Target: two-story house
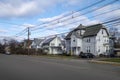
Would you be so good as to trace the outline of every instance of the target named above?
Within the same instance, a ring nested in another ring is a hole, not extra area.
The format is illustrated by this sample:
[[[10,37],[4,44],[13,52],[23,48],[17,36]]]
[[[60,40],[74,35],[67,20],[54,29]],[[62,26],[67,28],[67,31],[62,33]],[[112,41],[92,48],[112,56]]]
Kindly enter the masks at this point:
[[[97,55],[104,54],[102,55],[107,55],[111,52],[108,51],[110,51],[109,46],[110,48],[109,38],[109,34],[106,28],[104,28],[106,27],[101,24],[97,24],[95,25],[88,26],[85,28],[85,32],[83,36],[83,52],[88,53],[92,53],[97,56]]]
[[[49,38],[44,41],[42,45],[43,50],[49,54],[62,54],[63,52],[63,48],[62,50],[63,47],[62,42],[60,38],[56,36],[56,37]]]
[[[65,39],[66,39],[66,47],[67,53],[71,53],[73,55],[78,55],[81,53],[79,52],[87,53],[91,53],[97,56],[98,55],[102,54],[107,55],[110,53],[110,47],[109,38],[109,34],[106,28],[101,24],[94,24],[96,25],[84,26],[80,25],[75,29],[73,30],[69,33],[68,34]]]
[[[69,33],[68,34],[65,38],[66,42],[66,50],[68,55],[70,53],[72,55],[79,55],[79,53],[83,51],[82,41],[82,37],[85,31],[85,27],[80,24],[80,25]]]

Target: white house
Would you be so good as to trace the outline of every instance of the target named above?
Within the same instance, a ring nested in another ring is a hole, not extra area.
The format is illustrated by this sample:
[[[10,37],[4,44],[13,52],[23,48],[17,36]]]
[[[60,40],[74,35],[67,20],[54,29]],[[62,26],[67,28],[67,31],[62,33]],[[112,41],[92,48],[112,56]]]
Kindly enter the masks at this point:
[[[49,54],[62,54],[63,52],[63,47],[62,42],[60,38],[56,36],[56,37],[49,38],[44,41],[42,45],[43,50]]]
[[[78,26],[78,27],[69,33],[68,34],[65,39],[66,39],[66,47],[67,53],[71,53],[71,55],[79,55],[79,53],[83,51],[82,46],[83,48],[82,43],[82,38],[84,31],[84,27],[81,25]]]
[[[87,53],[91,53],[97,56],[98,55],[102,54],[107,55],[108,55],[112,52],[109,52],[112,50],[109,50],[113,48],[111,47],[109,41],[110,43],[109,34],[106,28],[101,24],[94,24],[96,25],[84,26],[80,25],[75,29],[73,30],[69,33],[68,34],[65,39],[66,39],[66,47],[67,53],[71,53],[73,55],[78,55],[81,53],[79,52]]]
[[[42,44],[45,39],[42,39],[34,38],[33,43],[32,41],[31,47],[35,49],[42,48]]]

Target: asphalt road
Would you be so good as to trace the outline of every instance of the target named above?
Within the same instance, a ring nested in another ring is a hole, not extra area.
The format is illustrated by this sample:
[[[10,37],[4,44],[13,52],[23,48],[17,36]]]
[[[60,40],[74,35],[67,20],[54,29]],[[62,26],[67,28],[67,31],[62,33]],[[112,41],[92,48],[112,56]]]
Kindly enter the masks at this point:
[[[57,59],[53,59],[42,57],[29,56],[15,55],[8,55],[0,54],[0,80],[120,80],[120,66],[115,66],[111,65],[101,64],[90,63],[86,60],[70,60],[64,59],[66,60]]]

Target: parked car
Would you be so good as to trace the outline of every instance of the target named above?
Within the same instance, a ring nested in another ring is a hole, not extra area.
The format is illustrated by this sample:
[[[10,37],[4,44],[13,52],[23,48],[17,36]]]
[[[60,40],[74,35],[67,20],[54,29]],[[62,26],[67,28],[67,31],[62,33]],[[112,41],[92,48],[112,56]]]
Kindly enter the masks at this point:
[[[9,55],[10,55],[10,52],[7,51],[6,54]]]
[[[78,55],[82,58],[94,58],[95,56],[91,53],[80,53],[80,55]]]

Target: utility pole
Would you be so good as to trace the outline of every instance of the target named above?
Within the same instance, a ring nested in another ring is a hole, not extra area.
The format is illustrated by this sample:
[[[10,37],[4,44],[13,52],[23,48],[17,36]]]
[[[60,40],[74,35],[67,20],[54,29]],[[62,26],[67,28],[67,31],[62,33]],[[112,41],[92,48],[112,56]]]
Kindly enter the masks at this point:
[[[28,54],[29,56],[29,52],[30,44],[30,29],[29,31],[30,27],[28,27],[28,41],[27,45],[28,49]]]

